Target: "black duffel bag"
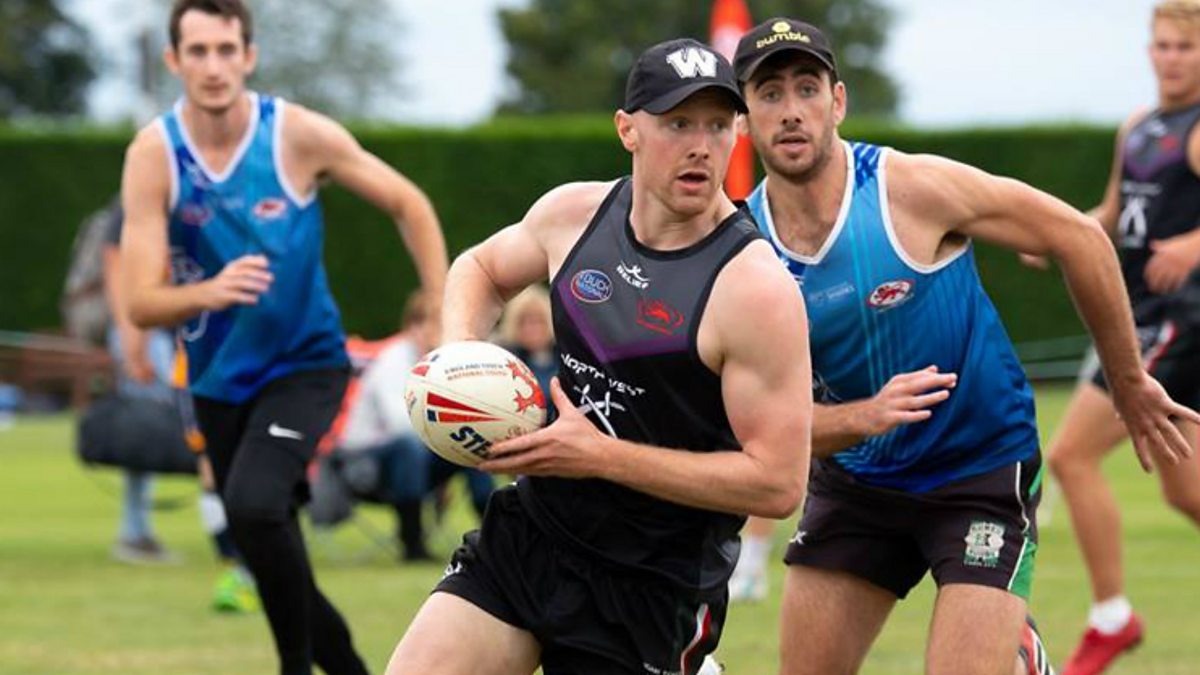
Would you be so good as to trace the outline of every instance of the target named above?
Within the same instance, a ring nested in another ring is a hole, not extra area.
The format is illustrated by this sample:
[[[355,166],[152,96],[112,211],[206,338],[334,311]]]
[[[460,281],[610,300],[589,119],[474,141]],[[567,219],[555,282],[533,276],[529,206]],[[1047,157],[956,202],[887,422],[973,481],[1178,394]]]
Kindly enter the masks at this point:
[[[86,464],[100,464],[153,473],[195,474],[197,470],[197,457],[187,446],[182,418],[176,406],[168,402],[149,398],[133,398],[109,395],[95,401],[84,412],[79,421],[76,446],[80,459]]]

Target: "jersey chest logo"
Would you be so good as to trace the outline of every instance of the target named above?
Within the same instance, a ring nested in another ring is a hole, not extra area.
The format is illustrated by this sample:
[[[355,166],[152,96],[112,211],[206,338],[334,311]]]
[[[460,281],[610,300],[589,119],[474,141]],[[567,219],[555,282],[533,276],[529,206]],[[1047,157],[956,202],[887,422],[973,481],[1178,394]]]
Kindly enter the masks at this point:
[[[868,305],[879,310],[891,309],[911,299],[914,286],[913,280],[893,280],[878,285],[867,298]]]
[[[593,269],[585,269],[576,273],[572,278],[570,286],[572,295],[578,300],[585,303],[596,304],[605,302],[611,297],[613,290],[611,278],[602,271]]]

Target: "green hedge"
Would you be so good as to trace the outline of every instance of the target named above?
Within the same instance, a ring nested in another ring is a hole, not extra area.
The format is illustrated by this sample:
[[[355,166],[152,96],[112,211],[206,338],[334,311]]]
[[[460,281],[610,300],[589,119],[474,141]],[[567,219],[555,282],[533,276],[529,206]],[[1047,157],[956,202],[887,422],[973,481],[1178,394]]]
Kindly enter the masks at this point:
[[[456,252],[520,217],[532,201],[550,187],[569,180],[610,178],[628,172],[628,158],[615,139],[609,119],[588,117],[545,120],[510,120],[462,131],[369,128],[357,129],[362,144],[411,177],[427,191],[440,213],[451,251]],[[0,314],[0,330],[43,330],[60,325],[57,303],[71,242],[78,223],[117,191],[126,133],[111,131],[25,133],[0,130]],[[1112,148],[1112,130],[1080,127],[926,132],[885,127],[849,125],[845,135],[904,149],[945,155],[1032,183],[1081,208],[1094,204],[1101,195]],[[387,219],[337,187],[323,191],[327,217],[327,267],[349,331],[374,336],[386,333],[395,325],[404,293],[415,284],[413,269]],[[976,252],[985,281],[1016,341],[1077,334],[1081,331],[1058,276],[1024,270],[1008,252],[983,246]]]

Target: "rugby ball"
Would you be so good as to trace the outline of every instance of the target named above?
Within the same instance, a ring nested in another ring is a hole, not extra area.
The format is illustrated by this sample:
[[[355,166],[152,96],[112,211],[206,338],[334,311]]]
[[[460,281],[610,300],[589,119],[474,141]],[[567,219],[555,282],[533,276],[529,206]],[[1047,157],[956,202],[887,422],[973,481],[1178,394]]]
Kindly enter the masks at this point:
[[[406,382],[405,399],[413,428],[431,450],[448,461],[464,466],[473,466],[486,459],[493,444],[537,429],[544,425],[547,413],[546,396],[529,367],[507,350],[487,342],[465,341],[447,344],[431,352],[412,368]]]

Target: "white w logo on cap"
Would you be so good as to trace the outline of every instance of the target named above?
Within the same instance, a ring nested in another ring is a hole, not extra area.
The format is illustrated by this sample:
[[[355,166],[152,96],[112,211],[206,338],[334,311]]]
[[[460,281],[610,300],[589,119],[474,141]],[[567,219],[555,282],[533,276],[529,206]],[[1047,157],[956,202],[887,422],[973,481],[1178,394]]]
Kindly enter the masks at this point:
[[[717,58],[715,53],[700,49],[689,47],[671,53],[665,58],[681,78],[690,79],[698,76],[711,78],[716,76],[717,64]]]

